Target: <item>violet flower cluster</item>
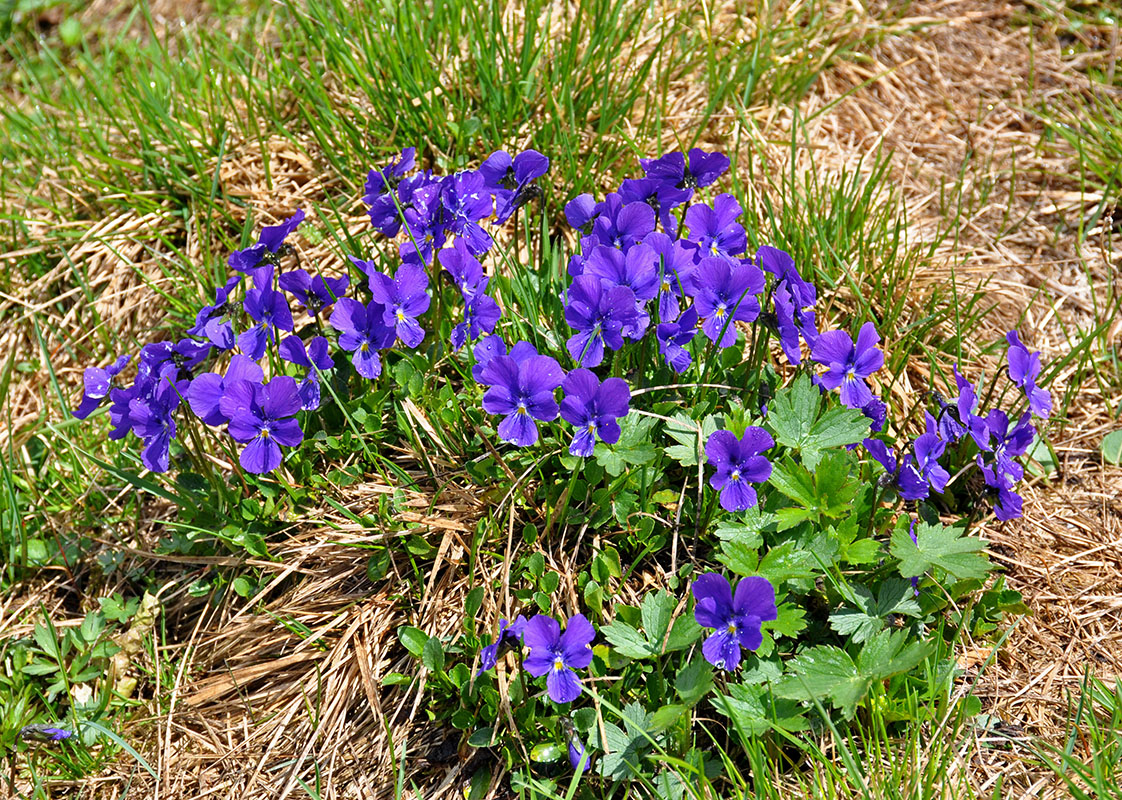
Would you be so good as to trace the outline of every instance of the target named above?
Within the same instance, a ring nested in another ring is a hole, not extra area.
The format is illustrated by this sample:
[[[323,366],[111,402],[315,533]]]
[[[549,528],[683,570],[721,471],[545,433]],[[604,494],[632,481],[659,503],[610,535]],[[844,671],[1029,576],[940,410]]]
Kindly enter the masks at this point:
[[[1032,423],[1033,415],[1046,418],[1051,412],[1051,396],[1034,383],[1041,370],[1039,353],[1030,353],[1021,342],[1016,330],[1008,334],[1008,374],[1015,385],[1022,389],[1028,407],[1014,423],[1005,410],[996,407],[982,413],[977,390],[954,366],[956,394],[953,402],[933,393],[939,407],[935,415],[925,411],[925,431],[896,452],[879,438],[864,439],[865,450],[885,469],[879,480],[880,487],[895,490],[905,501],[924,501],[933,493],[944,493],[951,474],[939,463],[950,447],[968,447],[976,451],[974,460],[994,501],[994,515],[1002,521],[1021,517],[1023,500],[1014,489],[1024,475],[1024,469],[1015,459],[1025,454],[1033,443],[1036,431]]]

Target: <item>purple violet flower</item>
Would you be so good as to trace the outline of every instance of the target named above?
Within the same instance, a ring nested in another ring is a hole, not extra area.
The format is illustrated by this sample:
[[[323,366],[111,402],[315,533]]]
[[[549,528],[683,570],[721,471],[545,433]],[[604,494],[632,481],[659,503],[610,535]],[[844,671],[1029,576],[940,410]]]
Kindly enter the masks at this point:
[[[603,246],[596,246],[587,260],[584,275],[593,275],[601,279],[603,288],[610,292],[613,287],[622,286],[631,290],[635,298],[635,319],[621,327],[621,334],[635,340],[640,339],[650,321],[645,309],[646,303],[658,293],[659,285],[657,269],[658,255],[650,246],[640,243],[631,247],[625,254],[621,251]]]
[[[703,655],[710,664],[727,671],[736,670],[741,658],[741,647],[755,652],[763,643],[762,622],[777,620],[775,589],[767,579],[757,576],[745,577],[739,581],[734,595],[728,579],[718,573],[705,573],[693,582],[692,589],[696,602],[694,611],[695,619],[700,626],[715,629],[702,645]]]
[[[576,428],[576,433],[568,451],[574,456],[587,457],[592,456],[597,438],[608,444],[615,444],[619,439],[621,432],[618,421],[629,413],[630,390],[625,380],[616,377],[605,379],[602,384],[593,372],[586,369],[576,369],[568,374],[562,383],[562,388],[565,394],[560,407],[561,417]]]
[[[650,233],[642,242],[652,247],[658,257],[659,290],[658,295],[658,312],[660,322],[666,323],[677,319],[679,315],[681,298],[690,293],[688,289],[695,269],[696,246],[686,240],[676,240],[661,232]]]
[[[828,372],[818,377],[819,384],[829,391],[839,387],[842,404],[860,410],[874,397],[865,380],[884,364],[884,355],[875,345],[881,340],[872,322],[867,322],[860,329],[856,344],[845,330],[830,331],[820,335],[810,351],[813,360],[829,368]]]
[[[664,231],[672,235],[677,235],[678,223],[672,212],[677,207],[689,201],[692,191],[675,188],[663,182],[649,178],[641,179],[625,179],[620,186],[619,195],[624,203],[644,202],[651,207]]]
[[[1024,391],[1032,412],[1042,418],[1049,418],[1052,408],[1052,400],[1049,392],[1036,386],[1036,380],[1041,371],[1040,352],[1031,353],[1021,342],[1017,331],[1009,331],[1006,338],[1009,345],[1008,356],[1008,366],[1010,379]]]
[[[454,351],[458,351],[469,341],[473,341],[483,333],[489,334],[493,332],[501,316],[501,311],[496,301],[485,292],[489,278],[483,277],[477,293],[465,302],[464,315],[463,321],[457,324],[451,332],[450,339]]]
[[[222,412],[220,404],[227,388],[240,381],[259,383],[263,382],[264,374],[261,366],[249,357],[241,354],[236,354],[232,357],[224,375],[220,377],[217,373],[209,372],[198,375],[192,382],[186,394],[186,398],[193,412],[207,425],[216,426],[229,422],[229,416]]]
[[[303,441],[303,434],[298,422],[294,417],[301,409],[301,400],[295,379],[288,376],[277,376],[264,385],[245,381],[237,381],[227,388],[220,402],[221,412],[230,418],[227,431],[235,441],[246,445],[239,457],[240,465],[249,472],[260,475],[275,470],[283,461],[281,446],[296,447]]]
[[[496,431],[502,440],[521,447],[532,446],[538,439],[537,421],[551,421],[558,416],[560,409],[554,398],[554,392],[563,382],[564,372],[555,360],[548,356],[531,356],[520,362],[510,355],[493,357],[483,371],[484,382],[490,386],[483,398],[483,408],[487,413],[505,416]]]
[[[216,288],[214,305],[205,306],[197,313],[195,325],[186,331],[189,335],[202,337],[221,350],[232,350],[235,343],[232,324],[229,317],[235,309],[234,305],[230,300],[230,293],[243,280],[241,275],[230,277],[225,286]]]
[[[485,185],[483,174],[473,171],[464,171],[444,178],[441,185],[441,198],[446,214],[448,229],[456,235],[457,241],[464,240],[472,253],[477,255],[488,251],[494,242],[491,236],[478,222],[492,215],[492,194]]]
[[[487,185],[493,192],[495,196],[496,225],[504,223],[524,204],[541,195],[542,190],[533,182],[548,171],[550,164],[549,158],[534,150],[525,150],[512,158],[506,151],[496,151],[481,164],[479,171],[483,176]]]
[[[945,451],[945,444],[933,430],[918,436],[913,445],[913,452],[907,454],[902,461],[897,481],[901,498],[908,500],[919,500],[927,498],[932,488],[942,494],[951,475],[936,461]]]
[[[374,299],[367,306],[351,298],[341,298],[336,304],[328,323],[340,333],[338,344],[342,349],[353,353],[352,362],[357,373],[363,377],[373,379],[380,375],[382,367],[378,351],[392,346],[396,338],[396,330],[384,323],[384,307]]]
[[[631,289],[623,286],[605,287],[601,279],[593,275],[581,275],[574,279],[567,293],[567,302],[564,313],[566,321],[577,333],[570,337],[566,344],[569,354],[578,365],[584,367],[598,366],[603,360],[605,346],[613,350],[621,349],[623,343],[622,332],[624,328],[634,326],[636,318],[636,299]]]
[[[449,275],[466,302],[471,298],[483,291],[480,286],[486,286],[487,279],[480,263],[472,253],[462,239],[457,238],[451,247],[442,249],[437,256],[442,267]]]
[[[403,210],[409,236],[399,246],[399,255],[404,263],[419,267],[426,266],[432,262],[433,254],[443,247],[447,233],[444,208],[440,198],[439,184],[435,184],[415,189],[412,196],[413,204]]]
[[[718,152],[708,153],[698,148],[689,150],[688,163],[686,157],[680,152],[666,154],[657,159],[639,159],[647,176],[676,188],[690,190],[691,198],[693,189],[707,186],[715,182],[728,168],[730,163],[728,157]]]
[[[279,288],[293,295],[310,316],[315,317],[325,308],[330,306],[344,294],[349,285],[350,279],[348,275],[335,279],[325,277],[321,275],[311,276],[305,269],[296,269],[283,273],[278,279]]]
[[[257,243],[243,250],[236,251],[229,256],[227,265],[240,272],[248,272],[279,252],[286,239],[299,225],[306,218],[303,209],[298,209],[295,214],[277,225],[264,227],[261,232]]]
[[[636,202],[624,204],[617,193],[610,193],[605,200],[600,214],[593,223],[593,232],[591,237],[596,243],[626,251],[633,245],[641,241],[655,230],[655,213],[648,204],[640,202]],[[583,239],[582,250],[590,253]]]
[[[660,353],[668,364],[676,373],[681,374],[687,370],[692,360],[692,356],[686,347],[693,339],[697,331],[698,314],[694,306],[690,306],[676,322],[662,323],[657,326],[656,333],[659,343]]]
[[[739,440],[731,431],[719,430],[711,434],[706,444],[706,454],[709,464],[716,468],[716,472],[710,479],[710,486],[720,492],[720,505],[726,510],[732,512],[747,510],[757,504],[756,490],[749,484],[766,482],[772,473],[772,464],[762,455],[776,444],[770,434],[761,427],[749,426]]]
[[[189,391],[189,382],[184,380],[174,384],[168,376],[161,376],[150,393],[145,396],[131,399],[128,405],[128,414],[132,431],[144,441],[141,459],[146,468],[154,472],[162,473],[168,471],[171,440],[176,436],[177,428],[174,415],[183,395]]]
[[[22,727],[19,732],[20,738],[26,741],[49,742],[55,742],[65,740],[71,738],[74,734],[73,732],[62,728],[44,724],[33,724]]]
[[[567,703],[576,699],[582,692],[581,683],[574,670],[584,669],[591,663],[593,655],[590,644],[595,637],[595,629],[582,613],[570,617],[563,635],[558,620],[539,614],[534,617],[527,623],[523,638],[530,651],[524,662],[525,669],[535,677],[546,676],[547,689],[550,697],[555,703]]]
[[[271,289],[271,276],[247,292],[242,305],[257,324],[238,335],[238,345],[242,351],[256,361],[263,357],[267,344],[274,342],[276,329],[290,332],[294,330],[293,317],[286,298],[282,292]]]
[[[565,205],[564,210],[567,222],[573,229],[581,231],[586,234],[591,233],[592,224],[603,208],[603,204],[596,202],[591,194],[584,193],[574,198]]]
[[[501,650],[506,647],[516,646],[522,642],[524,631],[527,624],[526,618],[520,614],[513,622],[509,622],[505,619],[500,620],[500,629],[498,635],[493,643],[484,647],[480,651],[480,665],[476,677],[495,667]]]
[[[104,368],[94,367],[86,368],[83,374],[84,390],[83,397],[79,405],[72,413],[74,417],[84,420],[97,408],[109,393],[115,377],[126,367],[132,356],[124,353],[111,364]]]
[[[425,334],[416,318],[428,310],[431,301],[427,291],[429,278],[423,268],[410,264],[403,264],[392,279],[381,272],[373,272],[369,277],[369,286],[373,299],[384,306],[383,323],[394,328],[397,336],[406,347],[414,348],[420,344]]]
[[[403,150],[397,163],[392,163],[381,170],[373,169],[369,172],[365,187],[363,202],[368,205],[372,227],[387,236],[394,237],[399,233],[401,226],[401,216],[392,193],[402,181],[403,175],[415,167],[415,148],[410,147]]]
[[[721,194],[716,198],[712,207],[705,204],[695,204],[688,209],[685,216],[685,223],[689,229],[689,239],[698,245],[698,255],[702,257],[720,257],[731,263],[738,261],[735,257],[745,252],[747,242],[744,228],[737,220],[743,211],[738,202],[730,194]]]
[[[736,321],[749,322],[756,319],[760,310],[759,302],[756,296],[764,288],[764,279],[761,271],[753,265],[741,262],[733,266],[722,258],[706,257],[701,260],[694,275],[693,282],[695,291],[694,304],[703,320],[702,329],[708,338],[723,348],[731,346],[737,341],[738,332],[735,325]]]
[[[298,390],[301,397],[301,410],[317,410],[321,404],[321,393],[319,383],[319,372],[334,368],[334,362],[329,353],[329,343],[324,336],[313,337],[306,345],[298,335],[290,335],[280,343],[279,352],[282,359],[306,369],[305,378],[300,382]]]

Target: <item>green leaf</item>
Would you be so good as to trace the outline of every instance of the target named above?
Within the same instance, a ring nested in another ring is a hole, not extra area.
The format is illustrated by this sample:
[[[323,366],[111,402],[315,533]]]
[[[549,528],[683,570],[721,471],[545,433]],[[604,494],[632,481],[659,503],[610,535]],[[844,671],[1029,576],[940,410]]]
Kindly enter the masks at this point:
[[[1101,444],[1101,449],[1104,459],[1111,464],[1118,465],[1122,464],[1122,430],[1118,430],[1110,433],[1105,436]]]
[[[422,662],[425,667],[432,672],[438,673],[442,672],[445,664],[445,656],[442,644],[438,637],[434,636],[428,639],[424,645],[422,651]]]
[[[885,627],[888,616],[895,614],[919,616],[921,612],[909,580],[891,579],[882,584],[875,600],[870,590],[862,585],[851,586],[850,599],[857,608],[840,609],[829,617],[830,625],[839,635],[851,637],[855,643],[861,643],[871,638]]]
[[[821,645],[804,652],[787,664],[790,674],[776,685],[776,693],[781,697],[796,700],[827,699],[848,718],[852,718],[857,706],[864,697],[873,683],[912,669],[926,657],[931,648],[928,644],[919,642],[907,643],[907,632],[882,631],[865,644],[855,662],[845,651],[833,646]]]
[[[807,626],[805,619],[806,610],[790,603],[781,603],[777,609],[777,619],[762,623],[762,630],[770,631],[773,635],[794,638]]]
[[[645,636],[631,626],[619,620],[617,620],[600,628],[600,632],[619,654],[636,659],[646,658],[656,655]]]
[[[696,657],[679,671],[674,681],[674,689],[681,701],[688,706],[693,706],[703,698],[709,691],[713,684],[713,668],[704,658]]]
[[[695,641],[701,630],[691,615],[684,615],[677,620],[671,629],[671,619],[678,600],[666,590],[648,593],[640,606],[640,622],[643,632],[617,618],[614,622],[601,628],[603,635],[621,655],[631,658],[647,658],[660,655],[663,651],[663,641],[667,640],[665,652],[686,648]],[[666,636],[669,628],[670,636]]]
[[[798,548],[796,542],[788,541],[770,549],[758,566],[757,574],[766,578],[776,587],[786,580],[813,577],[818,574],[819,566],[815,554],[810,551]]]
[[[797,703],[793,700],[776,698],[769,687],[759,684],[745,685],[728,685],[729,694],[716,697],[710,702],[718,712],[730,718],[743,737],[760,736],[772,729],[793,732],[806,731],[809,725]]]
[[[663,652],[667,653],[688,648],[694,644],[701,635],[703,630],[697,623],[693,614],[689,613],[680,616],[673,624]]]
[[[709,436],[720,427],[717,418],[712,415],[705,416],[700,425],[685,414],[679,411],[665,426],[665,433],[680,444],[664,448],[665,453],[684,467],[695,467],[704,457],[704,448]]]
[[[671,617],[678,601],[667,590],[661,590],[657,592],[649,592],[644,599],[640,609],[643,628],[650,642],[659,646],[665,638],[670,624]]]
[[[653,732],[661,732],[669,729],[676,725],[683,716],[688,710],[686,706],[679,704],[668,704],[656,709],[651,718],[651,728]]]
[[[802,464],[811,471],[816,470],[823,453],[846,445],[858,443],[869,434],[870,420],[857,410],[841,407],[835,408],[820,416],[821,394],[806,374],[799,376],[791,385],[780,391],[769,405],[768,424],[774,431],[777,442],[800,454]]]
[[[421,658],[426,644],[429,638],[424,632],[417,628],[412,626],[402,626],[398,632],[399,639],[409,652],[417,658]]]
[[[468,737],[468,744],[473,747],[478,748],[490,746],[493,735],[493,727],[484,727],[476,730]]]
[[[987,558],[979,553],[986,545],[979,539],[965,536],[959,527],[948,527],[920,522],[916,527],[916,542],[912,542],[907,525],[899,527],[891,535],[890,553],[900,561],[899,572],[905,578],[921,576],[934,567],[941,569],[952,577],[960,580],[969,579],[984,580],[990,571],[990,564]]]
[[[613,478],[621,475],[628,465],[641,465],[651,462],[658,454],[658,450],[651,442],[651,430],[656,422],[655,418],[634,414],[630,414],[621,420],[621,433],[619,441],[611,446],[601,442],[596,445],[594,453],[597,464],[601,465]]]
[[[780,509],[777,514],[781,531],[807,520],[814,521],[824,525],[826,520],[843,519],[853,513],[854,501],[862,486],[853,473],[854,462],[847,450],[828,452],[821,458],[813,472],[786,459],[773,465],[773,471],[769,481],[783,494],[795,501],[797,507]]]

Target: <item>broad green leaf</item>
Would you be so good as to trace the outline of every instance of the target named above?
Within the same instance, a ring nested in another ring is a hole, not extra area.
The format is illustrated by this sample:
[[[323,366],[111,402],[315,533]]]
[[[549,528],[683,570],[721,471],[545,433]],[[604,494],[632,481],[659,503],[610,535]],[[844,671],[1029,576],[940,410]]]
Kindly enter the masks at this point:
[[[857,410],[841,407],[835,408],[819,416],[822,401],[820,392],[805,374],[800,376],[788,387],[780,391],[769,405],[768,423],[774,431],[777,442],[800,454],[802,464],[814,472],[824,452],[861,441],[869,434],[870,420]]]
[[[619,620],[617,620],[600,628],[600,632],[618,653],[627,657],[637,659],[650,657],[656,655],[645,637],[636,629]]]
[[[727,686],[730,694],[717,696],[711,702],[717,711],[730,718],[742,735],[746,737],[759,736],[772,729],[795,732],[808,730],[809,724],[797,703],[792,700],[776,698],[769,688],[760,684],[739,684]]]
[[[1122,430],[1118,430],[1110,433],[1105,436],[1101,444],[1101,449],[1104,459],[1108,462],[1115,465],[1122,464]]]
[[[398,636],[401,642],[412,655],[418,658],[421,657],[425,646],[429,638],[424,632],[417,628],[412,626],[402,626],[398,632]]]
[[[434,636],[428,639],[422,650],[422,662],[425,667],[432,672],[439,673],[443,671],[445,663],[445,656],[442,644],[438,637]]]
[[[614,477],[621,475],[628,465],[642,465],[654,460],[658,453],[657,449],[651,442],[651,431],[656,421],[654,418],[634,414],[630,414],[621,421],[621,435],[619,441],[611,446],[601,442],[595,446],[594,455],[598,464]]]
[[[769,481],[783,494],[795,502],[798,506],[780,509],[777,513],[780,530],[788,529],[805,520],[816,521],[823,525],[826,519],[843,519],[853,513],[853,504],[861,486],[853,472],[854,463],[850,454],[843,450],[831,452],[823,456],[813,472],[786,459],[773,465],[773,470]]]
[[[718,419],[712,415],[705,416],[700,425],[680,411],[664,426],[665,433],[680,444],[664,447],[664,452],[684,467],[696,466],[704,457],[704,448],[709,436],[719,428]]]
[[[696,621],[692,612],[680,616],[672,625],[670,634],[663,652],[667,653],[688,648],[699,638],[703,630]]]
[[[672,614],[677,604],[677,599],[664,589],[657,592],[649,592],[644,599],[640,609],[643,628],[647,638],[652,644],[660,647],[668,631]]]
[[[799,548],[795,542],[789,541],[770,549],[758,566],[757,574],[767,578],[777,589],[785,580],[814,577],[819,572],[819,565],[813,553]]]
[[[775,636],[782,636],[794,639],[806,626],[805,618],[806,612],[804,608],[788,603],[781,603],[777,608],[777,619],[762,623],[762,627],[765,631],[769,631]]]
[[[713,683],[713,668],[704,658],[696,657],[679,671],[674,682],[675,691],[681,701],[688,706],[693,706],[703,698],[709,691]]]
[[[664,705],[655,710],[651,718],[651,728],[653,732],[661,732],[669,729],[676,725],[688,711],[687,706],[679,704]]]
[[[730,570],[739,575],[755,575],[759,566],[759,558],[757,548],[734,542],[724,542],[721,547],[717,557],[719,561],[727,566]]]
[[[984,580],[990,570],[990,564],[987,558],[978,552],[984,549],[985,545],[980,539],[964,536],[960,528],[937,525],[933,526],[921,521],[916,527],[916,542],[912,541],[907,527],[896,528],[891,537],[890,553],[900,561],[899,572],[905,578],[921,576],[933,567],[937,567],[958,580],[970,579]]]

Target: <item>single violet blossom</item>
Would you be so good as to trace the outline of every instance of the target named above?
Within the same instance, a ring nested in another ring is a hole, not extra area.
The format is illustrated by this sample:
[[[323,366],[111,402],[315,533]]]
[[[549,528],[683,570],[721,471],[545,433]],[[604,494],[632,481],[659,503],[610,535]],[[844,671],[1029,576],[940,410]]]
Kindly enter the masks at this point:
[[[267,284],[271,282],[271,277],[267,282],[247,291],[243,306],[249,315],[257,324],[242,332],[238,338],[239,349],[254,360],[260,360],[265,353],[267,345],[275,340],[277,329],[289,332],[294,331],[294,322],[287,300],[282,292],[273,289]]]
[[[730,194],[721,194],[716,198],[712,207],[705,204],[694,204],[685,213],[685,223],[689,230],[689,239],[698,245],[698,253],[700,257],[720,257],[731,263],[735,263],[738,255],[744,253],[747,245],[746,234],[742,225],[737,221],[743,211],[738,202]]]
[[[577,332],[567,340],[566,345],[569,354],[578,365],[584,367],[598,366],[603,360],[605,347],[615,351],[623,346],[622,330],[635,324],[636,316],[636,299],[631,289],[623,286],[606,287],[601,279],[593,275],[581,275],[574,279],[567,293],[567,303],[564,311],[566,322]]]
[[[680,152],[666,154],[657,159],[640,159],[640,163],[648,177],[667,184],[673,188],[689,190],[692,198],[693,189],[707,186],[713,183],[728,169],[730,162],[727,156],[718,152],[708,153],[696,147],[689,151],[688,158]]]
[[[341,298],[336,304],[328,323],[340,333],[338,341],[339,347],[353,354],[351,359],[357,373],[363,377],[373,379],[379,376],[382,368],[379,351],[393,345],[397,335],[394,328],[384,324],[384,306],[375,300],[365,305],[351,298]]]
[[[581,695],[582,687],[575,671],[588,667],[593,657],[591,643],[595,637],[595,630],[583,614],[577,614],[570,618],[563,634],[557,620],[540,614],[529,620],[524,631],[524,642],[531,650],[523,663],[526,670],[535,677],[546,676],[547,692],[555,703],[569,703]]]
[[[1039,417],[1047,419],[1052,411],[1051,393],[1035,385],[1042,369],[1039,352],[1031,352],[1022,344],[1017,331],[1013,330],[1008,333],[1006,338],[1009,345],[1008,356],[1008,364],[1009,376],[1014,383],[1023,390],[1028,400],[1031,411]]]
[[[301,400],[295,379],[289,376],[277,376],[264,385],[247,381],[237,381],[227,388],[220,402],[221,412],[230,418],[227,430],[234,440],[246,445],[241,452],[239,462],[246,471],[256,474],[263,474],[275,470],[283,461],[281,446],[296,447],[303,441],[303,433],[295,416],[301,408]]]
[[[551,421],[558,416],[560,410],[553,394],[563,381],[564,372],[553,357],[534,355],[519,363],[510,355],[494,357],[484,370],[486,382],[491,386],[484,395],[482,404],[486,413],[504,416],[496,431],[502,440],[521,447],[531,446],[538,441],[537,421]]]
[[[626,381],[617,377],[608,378],[601,383],[594,373],[586,369],[575,369],[567,375],[561,385],[565,394],[560,407],[560,416],[577,429],[569,449],[571,455],[583,457],[592,456],[597,438],[608,444],[615,444],[619,439],[621,432],[618,421],[629,413],[630,392]]]
[[[916,438],[911,452],[905,455],[900,467],[898,481],[900,496],[906,500],[920,500],[928,497],[931,488],[940,493],[944,491],[950,475],[937,461],[945,449],[945,444],[934,431],[929,431]]]
[[[293,295],[310,316],[315,317],[324,309],[334,304],[346,291],[349,285],[350,278],[346,275],[333,279],[321,275],[311,276],[305,269],[296,269],[283,273],[278,279],[278,284],[281,289]]]
[[[275,256],[279,253],[287,238],[299,225],[306,218],[303,209],[298,209],[294,215],[277,225],[264,227],[261,232],[257,243],[245,249],[236,251],[229,256],[227,265],[240,272],[248,272],[259,266],[263,262],[275,261]]]
[[[659,343],[660,353],[666,362],[676,373],[681,374],[687,370],[692,360],[692,356],[686,347],[693,340],[697,331],[698,315],[694,306],[690,306],[680,317],[676,322],[667,322],[657,325],[656,334]]]
[[[204,338],[220,350],[232,350],[235,343],[232,323],[229,318],[236,308],[230,299],[231,292],[242,280],[241,274],[230,278],[224,286],[216,288],[214,305],[205,306],[197,313],[195,325],[185,331],[190,335]]]
[[[762,622],[777,620],[775,588],[767,579],[759,576],[744,577],[739,581],[734,595],[728,579],[718,573],[707,573],[698,577],[691,586],[696,602],[694,611],[695,619],[700,626],[715,629],[702,645],[703,656],[710,664],[727,671],[734,671],[740,663],[742,647],[755,652],[763,643]]]
[[[132,399],[129,403],[128,413],[132,430],[144,443],[141,459],[146,468],[157,473],[165,472],[169,469],[170,444],[177,434],[177,428],[174,413],[178,407],[184,394],[189,391],[189,382],[184,380],[173,383],[166,375],[160,377],[149,395]]]
[[[428,277],[423,268],[410,264],[403,264],[392,278],[380,272],[375,272],[369,276],[369,286],[373,299],[384,306],[383,324],[394,328],[397,336],[406,347],[417,348],[426,334],[417,321],[417,317],[426,312],[430,305],[431,299],[428,293]]]
[[[522,642],[524,631],[527,624],[526,618],[521,614],[512,622],[501,618],[499,634],[491,645],[484,646],[480,651],[480,665],[476,677],[495,667],[501,650],[506,647],[516,646]]]
[[[72,413],[74,417],[84,420],[95,410],[109,394],[115,378],[127,365],[131,358],[128,353],[120,356],[111,364],[104,368],[94,367],[86,368],[83,374],[84,390],[83,397],[77,408]]]
[[[650,178],[640,179],[625,179],[619,189],[620,198],[625,203],[643,202],[651,207],[665,232],[672,235],[677,235],[678,223],[672,211],[690,200],[691,194],[690,190],[678,189],[663,182]]]
[[[20,738],[26,741],[47,742],[55,742],[65,740],[75,736],[72,731],[62,728],[45,724],[31,724],[21,728],[19,732]]]
[[[860,328],[856,344],[845,330],[830,331],[820,335],[811,350],[811,358],[818,363],[828,367],[828,372],[818,377],[818,383],[829,391],[839,387],[842,404],[857,409],[864,407],[874,396],[865,381],[884,364],[884,354],[876,346],[880,339],[872,322],[867,322]]]
[[[702,330],[708,338],[722,348],[733,346],[737,340],[738,332],[735,325],[736,321],[750,322],[758,316],[760,308],[756,295],[764,289],[763,273],[753,265],[740,262],[735,266],[721,258],[707,257],[701,260],[694,275],[693,282],[695,290],[694,303],[699,315],[703,319]]]
[[[625,254],[613,248],[598,245],[590,254],[585,267],[585,275],[593,275],[601,279],[604,288],[610,292],[613,287],[622,286],[631,290],[635,298],[635,314],[633,319],[621,328],[621,334],[635,340],[641,339],[642,335],[649,323],[649,316],[645,310],[647,302],[655,297],[659,289],[659,283],[657,269],[658,255],[650,246],[640,243],[631,247]]]
[[[457,324],[451,332],[450,339],[454,351],[458,351],[469,341],[473,341],[483,334],[489,334],[493,332],[501,316],[501,311],[496,301],[484,292],[490,278],[484,277],[479,288],[479,292],[465,302],[463,321]]]
[[[695,266],[696,245],[685,240],[671,238],[664,233],[656,231],[650,234],[643,240],[643,244],[650,246],[658,256],[658,273],[659,279],[658,302],[658,315],[660,322],[666,323],[678,319],[681,309],[681,299],[688,294]]]
[[[761,427],[749,426],[739,440],[731,431],[719,430],[710,435],[706,444],[706,454],[709,464],[716,468],[716,472],[710,479],[710,486],[720,492],[720,505],[729,512],[743,511],[755,506],[758,500],[755,489],[749,484],[766,482],[772,473],[772,464],[762,455],[776,444],[770,434]]]
[[[603,205],[596,202],[591,194],[584,193],[574,198],[565,204],[564,211],[567,222],[573,229],[581,231],[586,235],[591,232],[593,221],[601,213]]]
[[[220,404],[227,388],[236,382],[245,381],[252,383],[261,383],[264,379],[264,372],[259,364],[247,356],[236,353],[231,359],[223,376],[211,372],[203,373],[195,377],[187,391],[186,398],[192,411],[207,425],[216,426],[228,423],[230,418],[222,412]]]
[[[281,358],[288,362],[306,369],[305,377],[299,384],[298,389],[301,400],[301,409],[306,411],[319,409],[321,403],[321,394],[319,382],[319,373],[334,368],[334,361],[329,352],[329,344],[326,338],[322,336],[313,337],[306,345],[298,335],[291,335],[282,340],[278,348]]]
[[[496,225],[502,224],[522,206],[531,200],[541,195],[542,191],[534,182],[548,171],[550,164],[549,158],[532,149],[518,153],[513,159],[506,151],[496,151],[481,164],[479,171],[483,176],[487,185],[495,195]]]
[[[390,164],[380,170],[373,169],[368,173],[363,201],[368,206],[372,227],[389,237],[395,237],[400,231],[402,220],[398,204],[393,195],[405,174],[415,167],[415,148],[410,147],[403,150],[398,161]]]
[[[485,183],[483,175],[474,171],[465,171],[444,178],[441,185],[441,201],[445,210],[448,230],[455,234],[457,241],[463,240],[474,255],[483,254],[494,244],[491,235],[478,223],[492,214],[492,195]]]
[[[606,197],[600,214],[594,221],[592,234],[588,238],[601,245],[625,251],[642,240],[655,230],[655,215],[650,206],[642,202],[624,203],[617,193],[611,193]],[[582,251],[586,245],[582,239]]]

